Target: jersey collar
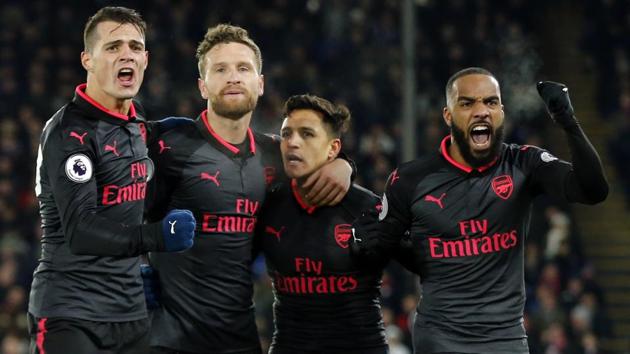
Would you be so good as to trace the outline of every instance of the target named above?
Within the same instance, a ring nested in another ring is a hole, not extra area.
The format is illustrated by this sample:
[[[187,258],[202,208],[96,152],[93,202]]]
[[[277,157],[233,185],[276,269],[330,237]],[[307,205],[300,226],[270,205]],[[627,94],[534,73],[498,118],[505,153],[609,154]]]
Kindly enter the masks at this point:
[[[316,209],[318,207],[309,205],[301,196],[298,190],[297,180],[293,179],[291,181],[291,188],[294,196],[296,200],[302,209],[304,209],[308,214],[312,214]]]
[[[215,132],[209,123],[207,115],[207,110],[205,110],[199,115],[198,119],[201,131],[208,138],[217,146],[222,150],[230,153],[233,155],[240,155],[242,154],[241,150],[221,137],[220,135]],[[249,140],[249,152],[254,156],[256,152],[256,147],[254,135],[251,129],[248,126],[247,133]]]
[[[442,141],[440,145],[440,151],[443,157],[452,165],[459,169],[465,171],[463,172],[469,173],[475,170],[482,172],[488,169],[494,165],[498,161],[498,156],[489,163],[483,166],[476,168],[465,166],[459,163],[449,155],[448,150],[448,145],[450,147],[451,135],[447,135]]]
[[[79,85],[75,88],[75,95],[73,99],[73,102],[90,113],[90,116],[95,118],[109,121],[113,123],[122,124],[136,119],[137,115],[135,107],[133,102],[131,103],[128,116],[123,114],[109,110],[89,96],[85,92],[87,85],[88,84],[84,83]]]

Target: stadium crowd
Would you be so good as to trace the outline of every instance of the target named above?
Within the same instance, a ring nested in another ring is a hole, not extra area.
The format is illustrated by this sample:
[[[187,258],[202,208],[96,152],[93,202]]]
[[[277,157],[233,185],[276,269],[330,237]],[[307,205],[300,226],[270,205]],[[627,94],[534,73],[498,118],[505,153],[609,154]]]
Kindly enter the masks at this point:
[[[626,205],[630,210],[630,168],[627,162],[630,158],[630,142],[627,138],[630,134],[630,5],[627,1],[619,0],[600,1],[596,0],[586,1],[586,10],[591,16],[586,17],[582,40],[582,49],[586,57],[586,66],[597,78],[597,96],[598,107],[602,117],[609,122],[612,127],[613,135],[609,142],[609,154],[619,176],[619,180],[623,183],[626,200]]]
[[[400,0],[266,1],[241,0],[218,2],[156,0],[151,2],[119,2],[140,11],[149,25],[147,42],[151,60],[139,99],[153,120],[171,115],[195,117],[204,105],[196,87],[197,70],[194,49],[208,26],[224,21],[245,27],[260,46],[264,57],[265,92],[254,115],[253,125],[262,131],[278,133],[282,102],[292,94],[309,92],[347,104],[353,112],[353,127],[345,140],[344,151],[357,162],[359,174],[356,181],[380,194],[389,172],[400,162],[401,64]],[[39,252],[40,227],[37,201],[34,194],[35,166],[40,133],[47,119],[69,98],[84,76],[77,53],[83,48],[80,31],[86,18],[108,2],[19,1],[7,0],[0,5],[0,188],[0,353],[13,354],[27,353],[26,311],[29,288]],[[524,9],[539,1],[454,1],[418,0],[417,5],[416,60],[417,155],[435,150],[447,132],[440,116],[444,101],[444,84],[449,75],[465,66],[481,66],[492,70],[501,81],[508,122],[507,142],[546,146],[537,128],[548,121],[533,90],[542,61],[535,50],[537,38],[527,31],[534,23],[533,13]],[[583,256],[577,232],[568,207],[542,198],[536,204],[526,248],[526,277],[527,297],[525,323],[532,353],[598,353],[598,342],[611,332],[602,293],[595,280],[595,270]],[[620,78],[613,84],[601,82],[607,90],[604,115],[617,120],[630,135],[629,18],[614,17],[616,7],[628,6],[626,1],[589,1],[591,7],[599,9],[591,27],[600,29],[602,20],[610,37],[604,54],[598,46],[602,33],[586,33],[584,43],[593,56],[594,66],[616,71],[600,75]],[[410,325],[420,293],[415,279],[394,263],[383,278],[383,310],[391,354],[410,353]],[[261,260],[254,265],[258,284],[255,297],[261,341],[268,344],[273,329],[270,284]],[[630,159],[628,140],[618,139],[611,151],[623,153],[621,162]],[[606,65],[612,59],[617,65]]]

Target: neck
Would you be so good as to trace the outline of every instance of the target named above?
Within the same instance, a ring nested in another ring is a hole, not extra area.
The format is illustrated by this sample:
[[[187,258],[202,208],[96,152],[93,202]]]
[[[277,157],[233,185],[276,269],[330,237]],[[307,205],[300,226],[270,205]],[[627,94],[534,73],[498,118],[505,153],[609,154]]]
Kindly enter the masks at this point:
[[[107,109],[113,112],[119,113],[125,115],[129,115],[129,110],[133,99],[121,99],[113,97],[109,95],[99,88],[98,84],[92,80],[88,78],[85,92],[88,96],[101,105]]]
[[[304,176],[299,178],[294,178],[297,187],[296,190],[302,201],[304,201],[307,205],[311,206],[306,198],[306,194],[307,194],[306,190],[302,187],[308,178],[308,176]]]
[[[448,153],[450,157],[458,163],[464,166],[468,167],[472,167],[464,158],[461,152],[460,148],[457,144],[454,138],[451,136],[450,140],[450,144],[448,147]]]
[[[226,118],[218,115],[208,107],[207,116],[208,122],[214,131],[226,141],[232,144],[240,144],[244,142],[247,136],[247,132],[251,119],[252,112],[248,113],[240,118],[235,120],[235,119]]]

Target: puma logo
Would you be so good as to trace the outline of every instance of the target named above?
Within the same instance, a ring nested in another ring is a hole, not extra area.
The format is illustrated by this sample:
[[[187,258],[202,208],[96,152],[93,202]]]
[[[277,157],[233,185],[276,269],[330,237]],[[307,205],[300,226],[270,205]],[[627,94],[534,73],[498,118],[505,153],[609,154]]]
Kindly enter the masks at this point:
[[[278,241],[280,241],[280,237],[282,232],[284,231],[285,227],[283,226],[278,230],[276,230],[272,227],[270,226],[266,226],[265,231],[265,232],[269,233],[273,235],[277,238]]]
[[[433,197],[435,196],[430,195],[426,195],[424,200],[429,202],[433,202],[437,204],[441,208],[439,209],[443,209],[444,205],[443,207],[442,199],[446,196],[446,193],[442,193],[440,197],[438,198]]]
[[[84,143],[84,138],[87,134],[87,132],[86,132],[81,135],[73,131],[71,132],[70,133],[70,137],[72,137],[78,139],[82,146]]]
[[[171,226],[170,231],[171,234],[175,234],[175,225],[177,221],[178,220],[173,220],[175,221],[168,221]]]
[[[218,187],[220,186],[220,182],[218,180],[218,175],[220,174],[220,170],[216,170],[218,171],[214,174],[216,175],[211,175],[205,172],[201,172],[201,179],[204,180],[209,180],[216,184],[217,188]]]
[[[159,140],[158,142],[159,148],[159,154],[162,154],[164,151],[165,150],[171,149],[171,147],[166,145],[165,144],[163,140]]]
[[[116,156],[120,156],[119,152],[117,150],[117,142],[115,139],[114,142],[113,146],[111,145],[105,145],[105,152],[110,151],[116,155]]]

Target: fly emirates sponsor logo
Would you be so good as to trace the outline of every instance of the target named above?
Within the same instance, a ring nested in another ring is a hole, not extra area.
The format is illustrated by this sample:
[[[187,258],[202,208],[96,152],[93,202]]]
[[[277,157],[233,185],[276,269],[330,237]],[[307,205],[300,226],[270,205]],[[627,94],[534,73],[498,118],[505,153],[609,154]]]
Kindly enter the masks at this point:
[[[235,200],[235,213],[222,215],[217,214],[205,213],[203,215],[202,226],[202,232],[213,233],[239,233],[243,232],[250,233],[254,231],[257,219],[256,216],[259,210],[260,205],[260,201],[254,201],[244,198],[240,198]]]
[[[329,275],[323,274],[323,262],[305,257],[296,257],[294,261],[295,263],[295,269],[298,275],[289,276],[276,273],[274,276],[274,281],[277,291],[290,294],[331,294],[352,292],[358,287],[358,281],[354,276],[341,274]]]
[[[120,186],[111,184],[103,187],[102,200],[102,204],[109,206],[129,202],[144,200],[146,195],[147,181],[149,179],[148,172],[147,163],[143,162],[135,162],[130,165],[130,171],[131,179],[137,182],[124,186]]]
[[[468,220],[459,222],[459,227],[460,233],[463,239],[455,240],[444,240],[438,237],[428,237],[430,253],[432,258],[445,258],[475,256],[507,250],[516,247],[518,239],[517,230],[514,230],[488,235],[488,219],[481,220]],[[475,234],[479,234],[482,236],[471,236]]]

